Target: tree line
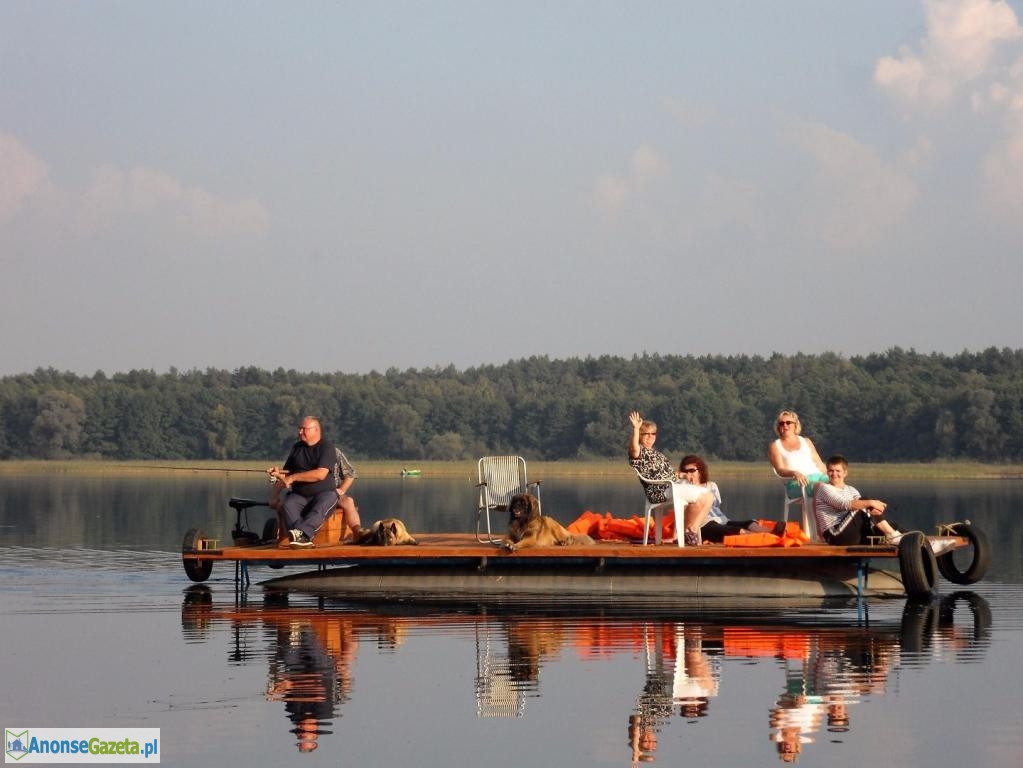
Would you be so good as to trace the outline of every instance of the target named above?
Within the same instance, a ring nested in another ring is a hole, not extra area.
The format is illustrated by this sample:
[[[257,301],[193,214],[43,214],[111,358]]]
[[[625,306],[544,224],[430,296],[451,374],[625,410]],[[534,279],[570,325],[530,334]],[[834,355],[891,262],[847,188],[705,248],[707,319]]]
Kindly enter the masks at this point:
[[[254,368],[157,373],[147,370],[85,376],[48,369],[0,378],[0,458],[193,459],[264,459],[282,456],[293,441],[300,418],[308,413],[322,419],[325,434],[356,459],[451,460],[506,453],[544,460],[623,457],[629,433],[627,413],[635,409],[659,424],[658,447],[670,456],[693,451],[720,460],[763,460],[778,410],[794,409],[822,453],[841,452],[859,461],[919,461],[954,459],[1013,462],[1023,459],[1023,350],[995,349],[949,355],[894,348],[882,353],[847,358],[836,354],[749,356],[608,356],[552,360],[542,356],[461,370],[452,367],[367,373],[308,373]]]

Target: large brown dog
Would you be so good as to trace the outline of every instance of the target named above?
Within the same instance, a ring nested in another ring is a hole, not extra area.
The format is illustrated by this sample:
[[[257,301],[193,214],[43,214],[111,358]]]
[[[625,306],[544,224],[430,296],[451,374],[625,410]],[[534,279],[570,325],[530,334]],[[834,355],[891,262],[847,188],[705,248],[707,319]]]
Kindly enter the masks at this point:
[[[362,531],[352,543],[359,545],[368,546],[418,545],[418,541],[409,534],[405,525],[399,518],[388,518],[374,522],[370,528]]]
[[[541,516],[539,502],[535,496],[528,494],[519,494],[512,497],[509,504],[509,518],[508,537],[502,545],[510,551],[524,548],[563,545],[590,545],[595,544],[594,540],[586,534],[573,534],[551,517]]]

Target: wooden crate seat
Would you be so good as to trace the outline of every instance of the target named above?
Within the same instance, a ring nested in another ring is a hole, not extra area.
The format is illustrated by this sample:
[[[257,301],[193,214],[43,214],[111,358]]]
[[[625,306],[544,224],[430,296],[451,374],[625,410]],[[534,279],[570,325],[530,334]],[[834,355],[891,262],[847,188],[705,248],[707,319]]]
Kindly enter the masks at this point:
[[[317,532],[313,540],[315,546],[325,546],[337,544],[342,541],[346,527],[341,510],[337,507]],[[277,512],[278,546],[287,546],[290,540],[287,531],[284,526],[283,515]]]

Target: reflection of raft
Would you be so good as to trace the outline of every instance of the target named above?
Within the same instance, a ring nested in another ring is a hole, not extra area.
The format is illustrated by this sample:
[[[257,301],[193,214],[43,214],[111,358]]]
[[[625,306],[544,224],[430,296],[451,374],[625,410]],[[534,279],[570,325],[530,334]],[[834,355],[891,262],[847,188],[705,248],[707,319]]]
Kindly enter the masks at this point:
[[[935,592],[938,572],[958,584],[972,583],[983,577],[989,556],[986,538],[967,523],[958,523],[942,538],[957,548],[935,559],[926,537],[918,533],[906,534],[899,548],[887,544],[843,547],[815,544],[796,547],[641,546],[627,542],[599,542],[592,546],[550,547],[510,551],[477,542],[472,534],[415,534],[420,546],[379,547],[344,545],[318,538],[315,549],[287,549],[274,543],[252,544],[235,532],[235,546],[224,546],[195,528],[186,534],[181,555],[186,572],[194,582],[207,580],[217,560],[235,562],[235,581],[247,586],[249,566],[264,565],[277,568],[290,565],[316,569],[272,580],[270,585],[361,600],[461,604],[492,602],[506,604],[558,603],[575,605],[621,603],[636,607],[699,597],[831,597],[927,595]],[[232,499],[231,506],[240,512],[247,508],[245,500]],[[959,549],[972,553],[972,560],[964,567]]]

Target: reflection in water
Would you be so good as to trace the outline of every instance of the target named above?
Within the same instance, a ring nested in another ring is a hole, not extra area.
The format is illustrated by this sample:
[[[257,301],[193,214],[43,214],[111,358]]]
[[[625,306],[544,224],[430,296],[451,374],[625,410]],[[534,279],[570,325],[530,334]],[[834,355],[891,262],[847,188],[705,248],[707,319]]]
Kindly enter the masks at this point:
[[[315,621],[305,618],[269,622],[275,634],[275,655],[271,658],[267,681],[267,700],[284,702],[284,708],[293,725],[291,732],[296,735],[299,752],[316,750],[320,734],[329,734],[333,718],[339,716],[339,705],[346,701],[351,688],[351,665],[358,645],[349,626],[335,617],[333,621],[329,619]]]
[[[815,742],[815,735],[825,724],[830,732],[841,733],[850,730],[849,705],[858,702],[863,694],[884,694],[889,671],[899,652],[898,637],[894,635],[880,638],[870,633],[815,633],[799,636],[780,636],[761,640],[768,646],[775,644],[774,657],[782,656],[785,675],[785,687],[770,713],[771,738],[782,760],[792,763],[801,752],[804,744]]]
[[[673,715],[692,720],[709,715],[709,698],[717,696],[720,676],[720,656],[713,658],[703,649],[703,626],[694,623],[670,622],[666,623],[650,623],[642,625],[642,642],[645,660],[645,683],[638,697],[635,712],[630,715],[628,732],[633,764],[640,762],[652,762],[655,758],[658,731],[667,724]]]
[[[351,671],[362,639],[373,639],[378,651],[397,652],[406,640],[424,632],[454,633],[475,638],[475,693],[477,717],[524,717],[527,698],[541,696],[541,671],[563,652],[574,651],[580,659],[598,663],[622,655],[643,660],[642,678],[632,711],[627,715],[630,764],[656,761],[659,734],[678,723],[695,723],[711,714],[712,700],[719,696],[725,662],[738,661],[728,672],[736,676],[751,662],[767,661],[779,667],[781,692],[774,701],[765,701],[766,722],[748,724],[751,729],[764,728],[780,760],[792,762],[825,731],[835,743],[855,727],[855,705],[869,697],[884,696],[893,670],[939,658],[968,662],[978,660],[990,641],[991,609],[985,600],[972,592],[960,592],[926,603],[907,602],[900,621],[880,623],[854,618],[846,624],[819,624],[820,615],[775,613],[675,616],[670,620],[612,616],[481,614],[405,609],[375,610],[309,598],[301,605],[289,605],[289,596],[268,593],[260,606],[240,602],[219,608],[204,584],[187,589],[182,607],[182,629],[187,642],[207,641],[214,625],[227,623],[233,631],[232,664],[268,659],[266,699],[281,703],[299,751],[316,750],[322,737],[332,735],[343,704],[355,695]]]

